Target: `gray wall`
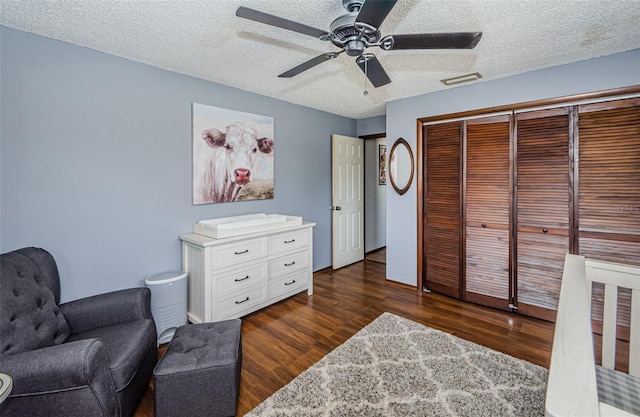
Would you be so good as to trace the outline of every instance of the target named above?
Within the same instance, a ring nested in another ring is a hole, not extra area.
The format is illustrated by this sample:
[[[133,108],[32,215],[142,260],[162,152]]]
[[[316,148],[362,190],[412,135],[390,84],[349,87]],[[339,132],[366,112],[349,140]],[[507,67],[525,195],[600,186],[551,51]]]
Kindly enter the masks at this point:
[[[56,257],[62,277],[62,299],[68,300],[116,289],[143,285],[144,278],[152,274],[181,267],[179,234],[190,232],[196,220],[260,212],[298,215],[317,223],[314,233],[314,270],[331,265],[331,134],[357,135],[357,122],[353,120],[171,72],[53,40],[1,27],[1,64],[0,251],[5,252],[25,246],[39,246],[47,249]],[[275,199],[269,200],[193,206],[191,202],[191,102],[270,116],[275,119]]]
[[[386,243],[386,186],[378,184],[378,145],[386,145],[386,138],[368,139],[364,142],[365,165],[365,249],[365,253],[384,247]],[[385,133],[386,131],[386,117],[382,115],[357,120],[357,128],[358,136],[362,136]]]
[[[378,176],[378,163],[379,145],[386,145],[386,138],[365,140],[364,148],[365,158],[365,253],[384,247],[386,244],[386,198],[387,188],[392,189],[388,181],[387,185],[379,185]],[[390,149],[391,148],[387,148],[387,156]]]
[[[362,136],[382,133],[386,132],[386,115],[381,115],[357,120],[357,135]]]
[[[632,51],[527,73],[495,80],[477,83],[387,103],[387,138],[403,137],[410,143],[415,155],[416,137],[416,120],[419,118],[531,101],[636,85],[640,85],[640,49]],[[401,196],[393,192],[387,193],[387,278],[396,281],[412,285],[417,285],[417,209],[416,178],[407,193]]]

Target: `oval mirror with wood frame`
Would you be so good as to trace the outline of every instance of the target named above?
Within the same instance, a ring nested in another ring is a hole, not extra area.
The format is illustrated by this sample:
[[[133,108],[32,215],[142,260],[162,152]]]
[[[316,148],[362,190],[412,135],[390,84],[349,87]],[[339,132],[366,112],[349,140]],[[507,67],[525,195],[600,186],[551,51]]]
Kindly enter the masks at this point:
[[[389,173],[391,184],[397,193],[402,195],[406,193],[410,187],[414,176],[414,165],[413,154],[410,146],[406,140],[402,138],[398,138],[394,143],[391,149],[389,159]]]

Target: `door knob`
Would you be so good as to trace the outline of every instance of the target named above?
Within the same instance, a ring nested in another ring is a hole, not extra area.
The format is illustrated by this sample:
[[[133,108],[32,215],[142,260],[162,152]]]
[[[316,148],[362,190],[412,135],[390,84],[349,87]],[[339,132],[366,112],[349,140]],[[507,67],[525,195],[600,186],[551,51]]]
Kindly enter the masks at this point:
[[[335,206],[337,207],[331,207],[332,210],[336,210],[337,211],[341,210],[341,207],[339,206]]]

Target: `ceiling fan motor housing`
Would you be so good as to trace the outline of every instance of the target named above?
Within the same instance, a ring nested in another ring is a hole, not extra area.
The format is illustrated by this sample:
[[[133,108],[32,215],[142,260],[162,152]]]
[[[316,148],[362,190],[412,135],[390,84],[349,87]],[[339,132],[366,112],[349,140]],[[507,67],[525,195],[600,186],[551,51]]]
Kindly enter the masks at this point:
[[[330,31],[333,35],[330,41],[339,48],[345,48],[346,55],[353,56],[360,56],[369,45],[378,43],[381,36],[379,30],[370,26],[361,28],[361,30],[356,29],[356,25],[357,11],[356,12],[343,15],[334,20],[330,26]]]

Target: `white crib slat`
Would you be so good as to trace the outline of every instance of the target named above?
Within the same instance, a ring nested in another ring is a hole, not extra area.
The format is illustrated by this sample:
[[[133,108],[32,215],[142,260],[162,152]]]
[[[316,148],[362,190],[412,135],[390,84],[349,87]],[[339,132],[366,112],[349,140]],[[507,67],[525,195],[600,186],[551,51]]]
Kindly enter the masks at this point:
[[[617,300],[618,288],[614,285],[606,284],[605,287],[604,301],[603,320],[602,345],[602,366],[606,368],[615,369],[616,337],[617,311]]]
[[[640,378],[640,289],[633,289],[632,291],[630,329],[629,365],[629,374]]]
[[[617,307],[617,293],[614,298],[612,290],[607,293],[607,287],[613,286],[632,289],[632,293],[629,364],[630,374],[636,376],[640,376],[640,267],[636,266],[586,259],[585,264],[588,281],[605,283],[605,303],[603,316],[603,366],[613,369],[615,361],[615,338]]]

